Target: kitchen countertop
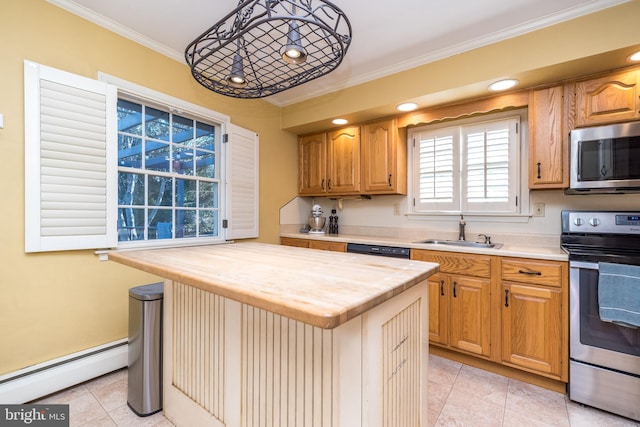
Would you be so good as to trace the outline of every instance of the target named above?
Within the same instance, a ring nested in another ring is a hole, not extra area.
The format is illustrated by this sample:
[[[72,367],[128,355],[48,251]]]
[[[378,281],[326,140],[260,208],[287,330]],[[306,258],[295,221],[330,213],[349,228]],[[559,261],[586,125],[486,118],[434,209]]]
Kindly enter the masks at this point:
[[[507,241],[503,242],[497,241],[494,243],[503,243],[503,246],[499,248],[483,248],[465,247],[449,245],[416,243],[419,240],[425,240],[427,239],[417,238],[410,239],[402,237],[375,236],[373,235],[369,236],[350,234],[340,234],[336,235],[326,234],[313,234],[294,232],[284,232],[280,234],[281,237],[328,241],[404,247],[412,249],[419,249],[443,251],[511,257],[519,257],[560,261],[568,261],[568,256],[559,246],[537,245],[528,243],[521,238],[517,241],[509,242]]]
[[[242,242],[217,245],[109,252],[110,260],[188,285],[325,329],[334,328],[386,301],[405,290],[419,283],[438,271],[438,264],[356,254],[325,251],[312,251],[302,248],[251,242]]]

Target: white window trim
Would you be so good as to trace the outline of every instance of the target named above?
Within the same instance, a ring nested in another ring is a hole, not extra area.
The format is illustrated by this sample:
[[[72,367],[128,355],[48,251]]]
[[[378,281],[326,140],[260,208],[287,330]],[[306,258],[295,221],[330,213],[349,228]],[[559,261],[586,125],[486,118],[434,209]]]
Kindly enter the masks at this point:
[[[173,113],[186,114],[209,121],[220,122],[222,134],[228,135],[228,141],[220,144],[220,152],[225,159],[220,166],[222,189],[219,199],[225,201],[224,208],[220,211],[221,219],[227,223],[227,228],[220,227],[220,237],[175,239],[167,242],[161,240],[145,241],[119,242],[119,248],[149,248],[187,246],[220,243],[235,239],[254,238],[259,236],[258,215],[259,211],[258,188],[259,139],[256,133],[232,124],[229,116],[119,78],[100,71],[97,79],[117,87],[120,94],[154,105],[163,104]],[[246,168],[240,174],[233,166]],[[244,158],[240,161],[237,154]],[[246,154],[253,154],[253,159]],[[233,191],[234,186],[240,191]]]
[[[413,129],[409,129],[407,141],[408,165],[408,195],[406,199],[406,215],[409,221],[437,221],[450,218],[459,218],[460,213],[464,214],[466,218],[473,218],[477,221],[484,222],[509,222],[522,223],[527,222],[532,215],[530,211],[530,192],[528,186],[528,152],[527,148],[528,122],[527,108],[512,110],[449,121],[417,127]],[[519,162],[518,166],[519,206],[519,211],[515,213],[485,212],[466,212],[458,210],[448,211],[449,210],[425,212],[415,210],[413,200],[416,195],[415,172],[415,162],[412,136],[414,131],[419,131],[426,128],[434,130],[440,128],[477,123],[485,121],[504,119],[513,116],[520,116]]]

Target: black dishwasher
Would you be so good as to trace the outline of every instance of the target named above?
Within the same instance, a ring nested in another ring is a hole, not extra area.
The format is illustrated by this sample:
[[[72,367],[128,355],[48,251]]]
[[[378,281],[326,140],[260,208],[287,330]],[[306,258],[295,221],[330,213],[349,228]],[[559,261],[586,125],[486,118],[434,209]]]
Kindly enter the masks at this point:
[[[347,243],[347,253],[355,253],[389,257],[410,259],[410,249],[408,248],[388,246],[372,245],[365,244]]]

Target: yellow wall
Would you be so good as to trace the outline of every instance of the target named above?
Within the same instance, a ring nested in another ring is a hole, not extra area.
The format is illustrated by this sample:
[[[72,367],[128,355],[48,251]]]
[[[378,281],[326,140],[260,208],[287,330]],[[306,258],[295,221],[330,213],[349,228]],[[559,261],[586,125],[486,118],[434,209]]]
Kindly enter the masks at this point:
[[[233,123],[258,132],[260,136],[260,241],[278,242],[279,208],[296,195],[296,136],[280,130],[280,109],[261,100],[238,100],[217,95],[203,88],[191,77],[187,66],[139,45],[41,0],[3,0],[0,15],[0,39],[2,46],[0,65],[0,114],[4,114],[4,129],[0,129],[0,147],[4,158],[0,174],[3,208],[0,215],[0,375],[127,336],[128,292],[130,287],[153,282],[159,279],[111,262],[100,262],[92,251],[33,254],[24,254],[24,172],[23,63],[25,59],[92,78],[100,71],[206,107],[230,116]]]

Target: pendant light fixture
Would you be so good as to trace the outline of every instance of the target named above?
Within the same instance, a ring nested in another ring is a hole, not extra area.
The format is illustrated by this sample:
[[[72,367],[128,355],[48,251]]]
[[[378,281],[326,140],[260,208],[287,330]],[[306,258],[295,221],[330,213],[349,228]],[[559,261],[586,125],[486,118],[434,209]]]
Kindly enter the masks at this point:
[[[282,59],[289,64],[301,64],[305,62],[307,57],[307,53],[301,43],[297,21],[292,21],[289,25],[289,29],[287,38],[288,40],[282,55]]]
[[[188,45],[185,52],[185,58],[195,79],[206,88],[221,94],[238,98],[261,98],[286,90],[322,76],[336,69],[342,61],[351,41],[351,25],[344,13],[335,5],[325,0],[240,0],[236,8]]]
[[[247,86],[247,82],[246,78],[244,74],[244,64],[243,59],[241,55],[240,47],[238,44],[238,48],[234,57],[232,65],[230,74],[226,78],[227,83],[231,86],[235,88],[243,88]]]

